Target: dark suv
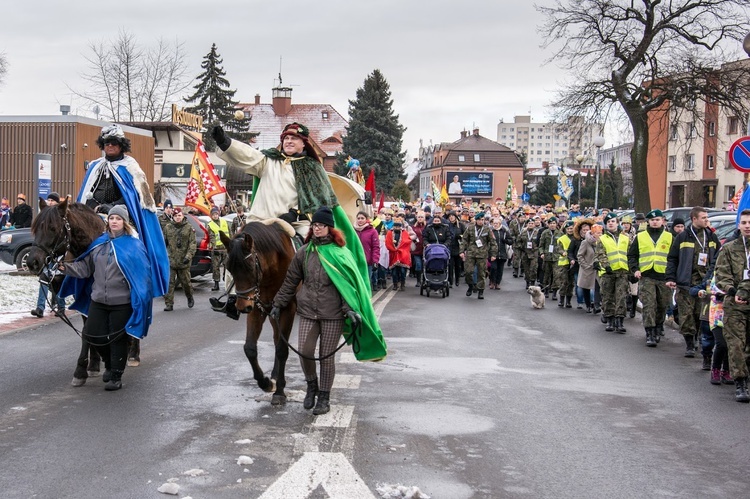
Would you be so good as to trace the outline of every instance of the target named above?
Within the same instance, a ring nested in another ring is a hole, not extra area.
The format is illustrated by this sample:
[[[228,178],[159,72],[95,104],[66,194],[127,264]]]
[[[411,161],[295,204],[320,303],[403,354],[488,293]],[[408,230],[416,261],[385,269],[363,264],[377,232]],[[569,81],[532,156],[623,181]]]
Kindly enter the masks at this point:
[[[9,229],[0,231],[0,260],[9,265],[15,265],[18,270],[28,271],[26,260],[34,240],[29,228],[21,228],[19,229]],[[197,249],[192,261],[190,269],[191,278],[199,277],[211,271],[211,253],[208,249],[209,241],[209,235],[207,229],[195,216],[187,214],[187,219],[196,231]]]

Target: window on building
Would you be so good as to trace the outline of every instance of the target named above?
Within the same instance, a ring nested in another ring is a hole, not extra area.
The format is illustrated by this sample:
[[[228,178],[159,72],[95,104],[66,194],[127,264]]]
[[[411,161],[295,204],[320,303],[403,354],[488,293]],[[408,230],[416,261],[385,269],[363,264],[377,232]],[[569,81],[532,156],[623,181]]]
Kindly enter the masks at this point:
[[[531,128],[530,131],[533,132],[535,131],[535,128]]]
[[[692,138],[696,138],[697,136],[697,128],[695,124],[696,123],[688,123],[690,124],[686,124],[686,137]]]
[[[675,124],[671,125],[670,126],[670,131],[669,136],[670,140],[677,140],[678,136],[678,126]]]
[[[716,185],[703,185],[703,197],[702,201],[701,206],[715,208],[716,206]]]
[[[714,168],[714,156],[712,155],[707,155],[706,160],[706,168],[709,170],[713,170]]]
[[[515,131],[515,128],[511,127],[510,130],[511,132]]]
[[[715,136],[715,122],[709,122],[708,125],[708,135],[711,136]]]
[[[540,151],[539,149],[537,152],[538,155],[541,155],[542,153],[541,149]]]
[[[474,162],[480,162],[480,154],[475,154],[473,156],[474,158]]]
[[[739,119],[736,117],[729,117],[728,119],[728,123],[727,127],[728,131],[728,134],[737,134],[739,130]]]
[[[735,196],[736,190],[735,186],[731,185],[727,185],[726,187],[725,185],[725,202],[731,202],[732,198]]]
[[[322,118],[323,120],[327,120],[329,119],[329,115],[328,111],[322,111]]]
[[[458,161],[461,162],[465,162],[465,155],[463,155],[459,154],[458,157]]]
[[[672,172],[676,171],[676,156],[673,155],[668,157],[668,171],[672,171]]]
[[[687,171],[693,171],[695,167],[695,158],[694,154],[686,154],[684,160],[684,170]]]
[[[501,130],[502,132],[506,132],[507,130],[504,126]]]

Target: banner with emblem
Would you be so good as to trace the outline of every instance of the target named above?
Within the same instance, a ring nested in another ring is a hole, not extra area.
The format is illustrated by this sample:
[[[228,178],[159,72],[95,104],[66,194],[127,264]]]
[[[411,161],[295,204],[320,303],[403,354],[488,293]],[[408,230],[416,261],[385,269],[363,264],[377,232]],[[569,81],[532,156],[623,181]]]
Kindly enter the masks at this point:
[[[213,196],[226,193],[226,189],[222,185],[213,165],[209,159],[203,144],[200,140],[196,146],[192,162],[190,180],[187,187],[184,205],[192,207],[207,215],[210,214],[210,210],[212,206],[211,199]]]
[[[571,179],[563,172],[561,167],[558,174],[558,190],[557,192],[559,196],[565,199],[569,199],[573,192],[573,184]]]

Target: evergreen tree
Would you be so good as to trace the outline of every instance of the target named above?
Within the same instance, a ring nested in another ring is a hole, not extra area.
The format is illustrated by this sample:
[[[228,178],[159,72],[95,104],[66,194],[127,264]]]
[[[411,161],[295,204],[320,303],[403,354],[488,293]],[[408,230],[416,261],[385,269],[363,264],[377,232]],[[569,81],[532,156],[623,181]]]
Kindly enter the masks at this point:
[[[391,192],[392,197],[397,200],[402,200],[406,202],[411,201],[411,191],[403,178],[396,181],[396,182]]]
[[[203,137],[203,141],[207,150],[214,151],[216,147],[215,142],[211,136],[210,130],[213,125],[221,125],[229,137],[245,142],[249,141],[254,135],[248,132],[250,120],[245,118],[237,120],[234,115],[238,101],[233,100],[236,90],[230,90],[229,81],[225,78],[226,73],[222,66],[223,60],[218,53],[215,42],[210,51],[203,59],[201,67],[204,71],[195,78],[199,82],[193,87],[196,91],[192,96],[184,98],[187,103],[198,103],[193,106],[185,108],[188,112],[203,115],[206,130]]]
[[[550,203],[554,205],[555,201],[554,196],[557,192],[557,178],[549,175],[549,169],[548,165],[545,169],[545,176],[543,180],[536,184],[534,191],[530,193],[530,204],[535,205],[544,205]]]
[[[375,169],[376,187],[377,191],[391,192],[398,181],[405,178],[402,167],[406,153],[401,151],[403,136],[405,129],[399,122],[398,116],[393,113],[391,94],[388,83],[379,70],[375,69],[365,80],[363,87],[356,90],[356,100],[349,100],[349,115],[350,119],[346,135],[343,139],[343,152],[336,167],[337,174],[347,174],[346,158],[350,156],[360,161],[363,175],[367,178],[371,169]]]

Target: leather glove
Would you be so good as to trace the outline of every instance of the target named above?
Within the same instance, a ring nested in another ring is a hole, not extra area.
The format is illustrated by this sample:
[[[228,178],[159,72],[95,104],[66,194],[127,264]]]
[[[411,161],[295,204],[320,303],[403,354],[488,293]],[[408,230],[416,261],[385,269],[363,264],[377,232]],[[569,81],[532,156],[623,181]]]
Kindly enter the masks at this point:
[[[183,259],[182,264],[185,265],[186,265],[190,263],[190,259],[186,257],[186,258]]]
[[[97,206],[95,210],[97,213],[101,213],[106,214],[109,212],[112,207],[111,205],[107,204],[101,204]]]
[[[278,321],[279,320],[281,311],[279,307],[275,306],[273,306],[273,307],[269,314],[269,317],[276,321]]]
[[[351,310],[347,312],[346,313],[346,317],[351,320],[352,326],[353,327],[357,327],[362,321],[361,316],[356,312],[352,310]]]
[[[226,151],[231,144],[231,140],[220,125],[216,125],[212,128],[211,135],[215,141],[218,147],[220,147],[222,151]]]
[[[601,270],[601,266],[600,262],[596,261],[593,263],[593,267],[595,271],[599,271]]]
[[[605,270],[606,274],[612,274],[613,272],[612,268],[609,265],[605,267]]]

